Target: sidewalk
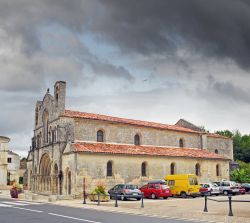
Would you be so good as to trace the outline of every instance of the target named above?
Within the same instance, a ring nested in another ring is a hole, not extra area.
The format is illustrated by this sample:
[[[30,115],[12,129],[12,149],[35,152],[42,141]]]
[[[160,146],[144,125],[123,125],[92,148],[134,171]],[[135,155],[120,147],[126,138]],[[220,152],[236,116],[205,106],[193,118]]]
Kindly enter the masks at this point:
[[[51,204],[81,208],[92,209],[100,211],[115,212],[120,212],[135,215],[143,215],[156,217],[163,218],[168,218],[185,219],[210,222],[239,223],[250,223],[250,203],[232,203],[233,217],[228,216],[229,207],[227,202],[220,203],[208,200],[208,213],[203,213],[204,205],[204,198],[190,198],[186,199],[178,198],[170,198],[166,200],[159,200],[161,199],[154,200],[148,199],[144,199],[144,208],[141,208],[141,201],[132,201],[134,200],[126,201],[118,201],[118,207],[114,207],[115,205],[115,201],[111,200],[108,202],[101,202],[99,207],[96,202],[92,202],[87,199],[87,204],[83,204],[83,200],[58,200],[54,202],[49,202]],[[250,194],[247,195],[233,196],[233,200],[250,200]],[[213,199],[220,200],[228,200],[227,196],[221,196],[217,197],[212,197]],[[1,196],[10,197],[9,191],[2,191]],[[23,197],[22,195],[19,197],[20,201]]]
[[[171,217],[181,219],[204,220],[214,222],[239,223],[250,223],[250,203],[233,203],[232,206],[234,216],[229,218],[228,213],[229,209],[228,206],[228,202],[220,203],[212,201],[208,201],[208,213],[203,213],[204,205],[204,198],[190,198],[186,199],[176,198],[170,198],[167,200],[152,200],[144,199],[144,208],[141,208],[141,202],[135,201],[118,201],[118,207],[114,207],[115,203],[114,199],[109,202],[102,202],[98,207],[96,202],[87,201],[87,204],[83,204],[83,200],[79,200],[57,201],[52,203],[54,204],[82,208],[87,208],[104,211],[121,212],[132,214],[147,215],[151,216],[166,217]],[[232,199],[243,200],[250,200],[250,195],[244,195],[242,196],[236,196]],[[222,196],[220,197],[212,197],[215,199],[226,200],[229,198]]]

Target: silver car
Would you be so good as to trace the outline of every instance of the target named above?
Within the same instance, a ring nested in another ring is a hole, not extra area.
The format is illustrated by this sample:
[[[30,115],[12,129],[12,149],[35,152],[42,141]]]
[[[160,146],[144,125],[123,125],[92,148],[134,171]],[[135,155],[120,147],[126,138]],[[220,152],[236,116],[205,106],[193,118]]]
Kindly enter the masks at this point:
[[[138,200],[140,200],[142,196],[142,194],[137,185],[127,184],[119,184],[115,186],[108,191],[109,194],[111,199],[116,197],[117,195],[119,199],[123,200],[127,200],[129,198],[134,198]]]
[[[200,190],[201,194],[203,194],[207,193],[208,196],[214,195],[218,196],[220,194],[220,190],[218,185],[214,183],[202,183],[200,184],[201,188],[204,188],[204,190]]]
[[[220,188],[220,192],[224,194],[225,195],[231,194],[236,195],[234,194],[239,194],[239,188],[238,188],[236,183],[233,181],[223,181],[219,182],[216,182],[216,183],[219,187]]]

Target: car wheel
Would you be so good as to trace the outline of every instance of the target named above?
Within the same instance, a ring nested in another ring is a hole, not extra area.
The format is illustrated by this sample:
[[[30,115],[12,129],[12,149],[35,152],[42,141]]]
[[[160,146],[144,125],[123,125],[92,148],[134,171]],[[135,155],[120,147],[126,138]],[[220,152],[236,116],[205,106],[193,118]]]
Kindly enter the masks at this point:
[[[182,198],[187,198],[187,194],[185,192],[181,192],[181,194],[180,194]]]
[[[214,194],[217,196],[219,196],[219,194]]]
[[[122,201],[125,201],[126,199],[125,195],[123,194],[122,193],[120,197]]]
[[[168,197],[164,197],[164,199],[168,199]]]
[[[223,191],[224,196],[225,195],[228,195],[228,191]]]
[[[137,198],[137,201],[140,201],[141,199],[142,198]]]
[[[156,196],[153,192],[151,195],[151,199],[156,199]]]

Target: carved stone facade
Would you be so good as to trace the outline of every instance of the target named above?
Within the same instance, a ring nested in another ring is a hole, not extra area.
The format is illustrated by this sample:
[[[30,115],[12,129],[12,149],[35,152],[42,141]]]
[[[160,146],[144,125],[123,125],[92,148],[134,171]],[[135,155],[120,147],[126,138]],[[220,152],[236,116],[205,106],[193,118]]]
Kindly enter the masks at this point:
[[[55,83],[53,96],[48,90],[42,101],[37,102],[35,110],[35,117],[34,136],[32,140],[32,148],[29,153],[28,160],[28,179],[29,189],[36,193],[74,195],[80,194],[83,186],[83,178],[86,178],[87,191],[91,191],[101,180],[109,188],[115,184],[132,182],[141,185],[152,179],[163,179],[167,174],[176,173],[197,173],[201,180],[229,179],[229,163],[233,158],[233,147],[232,140],[221,136],[178,125],[169,125],[135,120],[125,119],[102,115],[65,110],[66,82],[59,81]]]

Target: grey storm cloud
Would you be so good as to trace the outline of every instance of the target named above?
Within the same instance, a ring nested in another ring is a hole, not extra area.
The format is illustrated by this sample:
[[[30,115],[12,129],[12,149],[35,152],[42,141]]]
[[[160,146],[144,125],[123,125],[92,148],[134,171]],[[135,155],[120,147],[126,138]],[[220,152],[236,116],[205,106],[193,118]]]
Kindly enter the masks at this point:
[[[214,97],[221,97],[226,98],[229,100],[241,102],[250,104],[250,94],[249,96],[250,89],[247,89],[245,90],[234,84],[230,81],[218,81],[211,75],[207,77],[207,87],[205,92],[204,93],[210,92],[213,96]]]
[[[112,44],[116,44],[123,52],[132,53],[136,52],[144,55],[155,54],[172,54],[182,47],[186,47],[192,52],[201,54],[205,56],[221,59],[229,58],[233,60],[240,66],[246,69],[249,69],[250,47],[250,3],[246,0],[227,0],[209,1],[191,0],[187,1],[179,0],[139,0],[135,1],[113,0],[107,0],[103,1],[99,0],[76,0],[72,1],[60,0],[45,0],[41,1],[27,0],[18,0],[14,1],[0,1],[0,16],[2,21],[1,24],[8,32],[13,33],[19,36],[23,42],[23,49],[25,53],[32,53],[41,48],[38,36],[37,27],[54,24],[58,24],[65,27],[75,33],[81,33],[89,31],[100,40],[104,40]]]
[[[113,0],[106,1],[100,1],[105,9],[103,14],[101,14],[94,19],[90,26],[92,30],[104,36],[107,40],[116,42],[118,46],[129,52],[136,51],[142,54],[169,54],[174,53],[181,47],[186,47],[191,51],[195,53],[199,53],[205,56],[221,59],[229,58],[233,60],[240,66],[249,69],[250,47],[250,6],[249,1],[243,0],[227,0],[209,1],[191,0],[187,1],[179,0],[139,0],[135,1]]]
[[[201,54],[205,56],[221,59],[225,59],[229,58],[233,60],[240,66],[249,69],[250,47],[250,25],[248,21],[250,20],[250,6],[247,1],[221,0],[214,2],[194,0],[187,1],[179,0],[167,0],[163,1],[159,0],[154,1],[148,0],[129,1],[117,0],[108,0],[106,1],[100,1],[103,7],[102,12],[87,26],[91,31],[116,44],[125,52],[137,52],[145,55],[152,54],[172,54],[182,47],[188,48],[191,52]]]
[[[116,66],[106,59],[104,60],[93,54],[81,41],[79,37],[80,33],[85,33],[84,28],[87,24],[93,11],[90,9],[95,7],[91,1],[44,1],[36,1],[23,0],[19,1],[0,1],[0,42],[1,51],[0,56],[1,76],[0,89],[7,91],[33,91],[40,90],[46,85],[48,81],[65,80],[74,85],[76,85],[84,79],[85,84],[88,80],[91,84],[91,78],[86,77],[84,69],[87,67],[93,71],[93,76],[105,76],[115,78],[122,78],[131,82],[133,78],[128,70],[122,66]],[[66,30],[63,34],[57,31],[62,28]]]

